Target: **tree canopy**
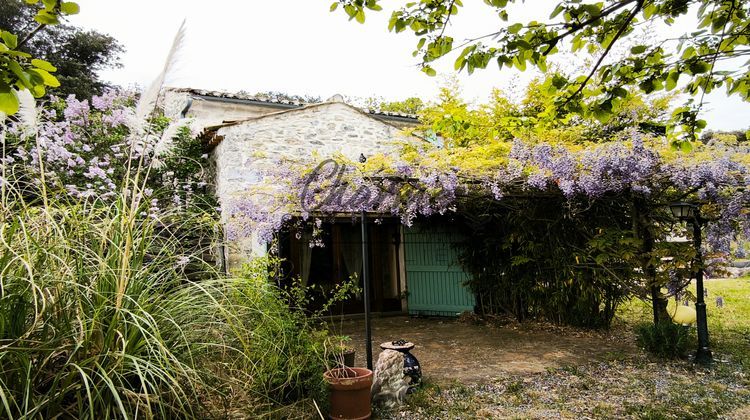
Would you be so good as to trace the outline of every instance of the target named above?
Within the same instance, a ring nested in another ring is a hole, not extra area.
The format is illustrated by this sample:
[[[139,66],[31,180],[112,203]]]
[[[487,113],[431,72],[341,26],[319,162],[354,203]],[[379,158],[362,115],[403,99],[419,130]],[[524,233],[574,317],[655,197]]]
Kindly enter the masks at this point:
[[[684,105],[674,110],[667,133],[677,140],[694,140],[706,123],[698,118],[706,94],[723,86],[728,95],[736,95],[750,102],[750,64],[741,60],[750,53],[750,2],[735,0],[616,0],[600,1],[566,0],[550,3],[550,16],[544,21],[514,22],[512,5],[524,2],[515,0],[484,0],[489,12],[498,16],[498,26],[496,31],[465,40],[456,39],[459,35],[451,33],[450,19],[461,12],[462,0],[421,0],[408,2],[392,13],[387,29],[396,32],[411,31],[418,39],[414,55],[420,58],[422,71],[434,76],[433,62],[456,51],[455,70],[471,73],[495,63],[501,68],[516,68],[523,71],[530,65],[546,72],[549,57],[565,49],[575,52],[586,51],[594,56],[593,63],[581,74],[556,74],[545,87],[556,94],[557,108],[562,112],[574,112],[606,121],[618,112],[635,89],[647,94],[658,91],[682,91],[691,97]],[[617,60],[609,59],[615,45],[635,35],[638,26],[649,29],[661,24],[673,25],[679,20],[679,28],[686,28],[687,33],[632,43],[625,57]],[[331,10],[336,10],[340,4],[348,17],[364,24],[366,10],[381,11],[380,0],[340,0],[332,4]],[[696,21],[685,25],[691,15]]]
[[[55,88],[54,93],[59,96],[74,94],[80,99],[85,99],[101,93],[107,85],[98,78],[97,72],[103,69],[120,65],[117,58],[124,48],[113,37],[94,31],[85,31],[77,27],[61,23],[61,16],[75,14],[79,9],[75,3],[59,1],[0,0],[0,28],[3,32],[3,43],[0,47],[0,53],[11,55],[21,67],[32,65],[31,59],[42,60],[50,64],[30,69],[29,82],[33,83],[36,74],[42,71],[55,74],[56,82],[43,73],[47,82],[46,86]],[[28,86],[23,82],[27,77],[16,76],[21,79],[21,85],[31,90],[36,98],[46,94],[36,85]],[[1,91],[8,95],[12,95],[8,89],[19,81],[6,78],[2,86],[8,85]],[[3,52],[3,45],[14,52]],[[12,107],[4,109],[6,113],[11,113]],[[9,102],[11,96],[6,96]]]
[[[619,110],[605,122],[573,113],[562,113],[555,106],[555,95],[548,92],[545,88],[553,74],[549,74],[532,80],[523,92],[504,92],[498,89],[492,89],[489,103],[476,105],[465,102],[461,97],[458,83],[450,83],[441,88],[438,102],[421,108],[418,113],[422,124],[414,132],[432,133],[443,138],[445,145],[452,146],[469,147],[475,145],[486,145],[499,142],[510,142],[517,138],[530,143],[548,142],[577,144],[604,142],[622,137],[623,133],[635,128],[644,133],[663,135],[669,116],[668,110],[672,99],[671,95],[644,95],[636,90],[624,100]]]

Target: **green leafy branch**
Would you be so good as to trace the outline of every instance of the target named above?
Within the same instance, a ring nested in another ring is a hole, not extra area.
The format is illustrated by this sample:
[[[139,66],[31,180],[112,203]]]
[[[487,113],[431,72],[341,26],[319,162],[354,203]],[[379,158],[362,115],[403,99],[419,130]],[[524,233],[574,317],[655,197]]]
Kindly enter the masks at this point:
[[[728,95],[736,95],[750,102],[750,61],[743,64],[732,61],[748,55],[750,44],[750,2],[733,0],[559,0],[547,20],[502,24],[499,30],[457,43],[446,29],[450,17],[459,13],[462,1],[440,0],[417,0],[403,3],[403,7],[392,12],[388,27],[393,32],[411,31],[418,39],[413,55],[421,57],[420,67],[427,75],[436,75],[430,63],[453,52],[459,52],[454,64],[455,71],[466,71],[470,74],[477,69],[485,69],[493,60],[501,68],[515,68],[524,72],[530,64],[545,73],[548,57],[560,52],[563,45],[575,53],[585,51],[597,57],[585,74],[560,76],[553,90],[559,96],[557,104],[561,114],[576,113],[605,122],[618,112],[624,100],[636,90],[648,94],[653,92],[679,90],[691,96],[700,96],[697,102],[691,101],[674,113],[668,132],[675,146],[688,149],[706,123],[699,118],[704,96],[719,87],[724,87]],[[678,37],[666,37],[653,43],[637,42],[624,57],[606,61],[615,44],[623,42],[637,26],[661,24],[674,25],[677,18],[694,13],[698,23],[693,30]],[[342,4],[349,14],[364,23],[365,9],[377,10],[379,1],[339,0],[335,5]],[[518,2],[511,0],[484,0],[489,10],[503,22],[509,22],[510,5]],[[716,68],[720,61],[728,68]]]
[[[22,51],[23,45],[46,26],[59,24],[62,16],[72,15],[79,13],[79,7],[76,3],[57,0],[41,0],[41,5],[34,19],[39,24],[36,28],[20,41],[17,35],[0,28],[0,114],[12,115],[19,111],[19,92],[27,90],[36,98],[44,96],[48,87],[56,87],[60,86],[58,79],[52,74],[57,70],[55,66],[44,60],[34,58],[31,54]],[[40,4],[40,0],[25,0],[28,4],[33,5]]]

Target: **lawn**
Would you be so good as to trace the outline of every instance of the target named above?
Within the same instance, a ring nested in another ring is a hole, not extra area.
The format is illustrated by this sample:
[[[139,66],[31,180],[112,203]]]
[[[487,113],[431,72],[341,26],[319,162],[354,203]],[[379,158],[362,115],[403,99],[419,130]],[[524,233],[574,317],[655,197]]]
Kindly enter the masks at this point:
[[[715,362],[709,369],[694,365],[690,360],[664,361],[651,356],[640,349],[631,354],[613,353],[605,360],[595,360],[531,374],[508,374],[495,380],[471,384],[455,382],[446,386],[428,382],[420,390],[409,397],[405,406],[400,411],[376,413],[381,418],[404,418],[423,419],[446,418],[617,418],[669,419],[747,418],[750,395],[748,375],[750,371],[750,279],[746,279],[712,280],[707,282],[709,329]],[[631,301],[621,307],[612,331],[628,340],[634,340],[633,329],[638,323],[651,321],[650,306],[642,301]],[[723,297],[724,305],[720,309],[715,303],[718,296]],[[695,336],[694,327],[690,333]]]

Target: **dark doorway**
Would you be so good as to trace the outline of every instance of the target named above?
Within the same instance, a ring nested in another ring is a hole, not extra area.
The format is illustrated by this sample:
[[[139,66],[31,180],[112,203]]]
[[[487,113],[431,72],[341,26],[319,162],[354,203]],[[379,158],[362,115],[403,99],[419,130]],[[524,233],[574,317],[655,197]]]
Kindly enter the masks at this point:
[[[312,228],[304,228],[290,227],[282,231],[279,238],[279,252],[284,261],[282,265],[283,283],[291,284],[294,279],[299,279],[300,283],[310,287],[311,300],[309,309],[313,310],[321,308],[325,298],[336,286],[354,275],[358,278],[359,288],[363,288],[362,275],[362,256],[361,225],[359,219],[348,218],[322,224],[319,229],[320,233],[314,241],[316,245],[310,248],[310,243],[313,239]],[[401,311],[401,266],[397,260],[400,246],[400,226],[397,220],[380,220],[379,223],[371,222],[367,224],[368,231],[371,310],[375,312],[386,312]],[[358,313],[364,312],[363,293],[358,293],[346,301],[336,306],[330,315]]]

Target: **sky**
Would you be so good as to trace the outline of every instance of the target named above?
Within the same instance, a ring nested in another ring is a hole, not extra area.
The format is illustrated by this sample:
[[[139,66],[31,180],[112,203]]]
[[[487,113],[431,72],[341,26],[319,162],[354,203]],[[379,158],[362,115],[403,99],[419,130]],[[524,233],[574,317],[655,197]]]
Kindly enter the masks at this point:
[[[429,100],[435,98],[440,86],[455,74],[450,57],[437,65],[438,77],[428,77],[417,68],[418,60],[411,55],[417,39],[409,32],[395,34],[387,31],[388,5],[399,2],[384,0],[385,11],[368,13],[365,25],[348,20],[344,12],[329,13],[331,0],[130,0],[126,2],[111,0],[77,0],[81,8],[81,14],[70,17],[70,23],[112,35],[124,45],[126,51],[122,56],[123,68],[102,71],[103,79],[122,86],[148,85],[160,71],[181,22],[186,21],[187,35],[179,51],[179,62],[166,81],[169,86],[236,92],[242,90],[247,92],[276,91],[292,94],[316,96],[326,99],[338,93],[350,97],[378,97],[388,100],[400,100],[413,96]],[[458,75],[464,98],[474,102],[486,101],[493,87],[518,95],[535,73],[530,71],[521,72],[489,66],[487,70]],[[714,131],[750,128],[750,105],[736,98],[728,98],[720,91],[707,96],[704,117]],[[457,41],[485,34],[496,29],[500,20],[479,0],[464,0],[465,6],[452,21],[451,31]],[[511,11],[511,23],[547,17],[558,0],[531,0]],[[579,58],[568,55],[560,59],[563,66],[573,65]]]

